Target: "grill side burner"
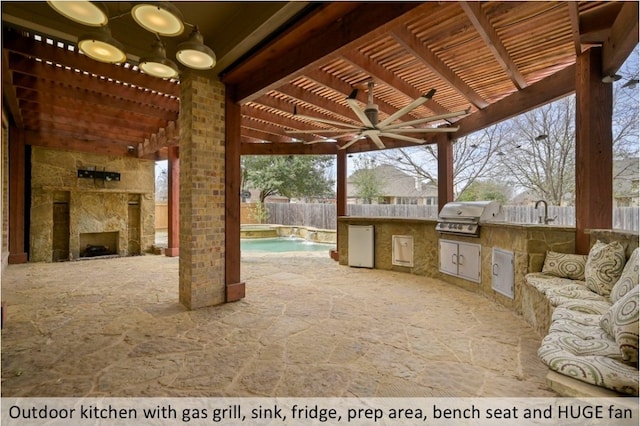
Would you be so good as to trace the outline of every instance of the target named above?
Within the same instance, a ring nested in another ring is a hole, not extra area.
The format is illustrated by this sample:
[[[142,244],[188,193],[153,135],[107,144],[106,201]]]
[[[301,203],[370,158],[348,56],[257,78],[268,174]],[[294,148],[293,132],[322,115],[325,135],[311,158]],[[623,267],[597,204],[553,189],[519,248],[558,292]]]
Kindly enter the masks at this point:
[[[474,201],[472,202],[452,202],[445,205],[440,212],[436,229],[440,233],[462,235],[473,237],[479,237],[481,222],[490,220],[495,221],[499,221],[504,219],[504,213],[500,204],[496,201]]]

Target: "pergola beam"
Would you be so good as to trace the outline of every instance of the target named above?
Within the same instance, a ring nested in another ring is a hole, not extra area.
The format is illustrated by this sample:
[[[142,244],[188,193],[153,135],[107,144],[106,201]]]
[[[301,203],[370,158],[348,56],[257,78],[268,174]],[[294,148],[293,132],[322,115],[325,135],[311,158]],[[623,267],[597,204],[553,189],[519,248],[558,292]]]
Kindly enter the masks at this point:
[[[639,8],[637,0],[636,1],[625,2],[613,25],[609,36],[603,45],[602,56],[602,76],[607,76],[615,74],[625,61],[638,43],[639,39],[639,23],[638,18]]]
[[[460,5],[475,28],[500,65],[516,87],[521,90],[528,86],[526,81],[511,58],[506,48],[494,28],[489,21],[486,15],[482,10],[480,2],[459,2]]]

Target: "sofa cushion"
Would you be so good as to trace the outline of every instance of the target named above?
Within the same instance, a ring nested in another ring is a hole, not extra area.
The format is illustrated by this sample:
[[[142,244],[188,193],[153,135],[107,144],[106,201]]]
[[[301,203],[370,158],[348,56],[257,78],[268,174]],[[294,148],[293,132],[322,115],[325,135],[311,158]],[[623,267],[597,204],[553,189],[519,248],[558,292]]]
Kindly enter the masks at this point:
[[[571,289],[578,289],[585,288],[585,282],[552,276],[544,273],[538,272],[540,273],[530,273],[526,275],[526,282],[538,290],[541,294],[546,294],[548,290],[560,288]]]
[[[639,259],[639,251],[637,247],[632,253],[626,264],[618,281],[614,286],[611,292],[610,297],[612,303],[615,303],[634,287],[638,285],[640,276]]]
[[[598,240],[590,250],[588,256],[585,267],[585,279],[587,288],[603,296],[608,296],[616,283],[620,277],[625,264],[625,252],[624,247],[620,243],[616,241],[606,244]]]
[[[597,323],[595,324],[588,325],[569,319],[555,319],[552,323],[549,329],[549,333],[568,333],[585,340],[611,340],[611,338]]]
[[[561,309],[562,310],[567,310],[581,313],[589,315],[593,315],[602,316],[609,310],[612,305],[609,301],[591,301],[585,300],[573,299],[559,305],[555,310]]]
[[[640,295],[640,287],[636,286],[611,307],[602,317],[600,321],[600,325],[608,334],[614,338],[620,349],[624,361],[636,364],[638,363],[639,319],[639,313],[638,298]]]
[[[562,278],[566,278],[576,280],[585,280],[584,276],[586,261],[588,256],[584,255],[572,254],[547,251],[542,271],[543,273]]]
[[[600,327],[600,321],[603,314],[597,313],[587,313],[572,309],[566,306],[568,304],[564,304],[555,308],[552,315],[552,323],[558,321],[570,321],[576,324],[592,327]]]
[[[548,289],[545,294],[552,306],[558,306],[566,302],[574,300],[591,301],[598,301],[609,302],[608,298],[595,293],[585,287],[581,288],[570,288],[563,287],[559,288]]]
[[[637,368],[628,365],[616,359],[619,354],[615,342],[609,339],[581,341],[577,336],[573,336],[569,333],[553,332],[544,338],[538,354],[542,361],[552,370],[584,382],[613,390],[620,393],[638,396],[639,377]]]

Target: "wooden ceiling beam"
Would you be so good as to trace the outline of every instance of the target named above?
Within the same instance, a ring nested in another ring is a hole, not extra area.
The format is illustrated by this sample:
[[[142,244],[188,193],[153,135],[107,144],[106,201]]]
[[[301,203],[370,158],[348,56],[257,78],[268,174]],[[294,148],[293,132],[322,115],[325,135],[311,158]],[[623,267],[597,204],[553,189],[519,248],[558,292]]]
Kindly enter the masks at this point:
[[[175,121],[171,121],[165,128],[162,128],[141,143],[137,145],[137,154],[139,158],[148,157],[166,147],[179,145],[180,137],[179,125]]]
[[[453,88],[477,108],[482,109],[490,104],[459,77],[441,60],[430,50],[412,33],[407,29],[404,24],[395,28],[391,33],[395,40],[409,53],[419,60],[442,80]]]
[[[235,101],[241,103],[252,100],[303,74],[308,70],[316,68],[346,51],[359,45],[365,44],[398,23],[399,19],[422,4],[418,2],[361,3],[339,2],[323,3],[314,13],[318,19],[312,22],[308,21],[286,32],[283,36],[264,48],[257,54],[222,75],[222,81],[236,86],[237,93]],[[287,42],[282,41],[286,36]]]
[[[173,96],[180,96],[180,88],[176,81],[166,80],[153,77],[133,69],[129,66],[101,63],[81,54],[77,50],[73,51],[68,50],[65,46],[61,47],[48,44],[43,41],[37,41],[33,38],[23,36],[14,30],[4,29],[3,48],[26,57],[37,57],[43,61],[47,61],[108,78],[113,80],[126,82],[130,84]]]
[[[33,146],[37,146],[55,149],[84,152],[90,153],[117,156],[133,156],[128,151],[126,145],[106,141],[92,142],[77,138],[44,132],[25,131],[25,144]]]
[[[328,73],[318,69],[319,70],[312,70],[305,74],[305,77],[319,84],[336,91],[336,92],[345,94],[345,98],[355,87]],[[379,111],[384,113],[390,115],[396,112],[397,108],[382,99],[375,99],[376,103],[379,107]],[[356,98],[364,104],[368,103],[368,96],[367,92],[363,90],[359,90]],[[411,114],[406,114],[407,119],[415,119],[419,117]]]
[[[535,83],[520,91],[515,92],[499,101],[490,105],[486,108],[459,120],[456,125],[461,126],[459,130],[450,136],[453,138],[460,138],[520,114],[568,95],[575,91],[575,65],[570,66]]]
[[[19,99],[20,107],[25,111],[30,111],[49,112],[55,110],[63,115],[76,117],[83,116],[89,111],[91,115],[98,122],[100,117],[107,119],[116,119],[128,124],[133,129],[138,129],[142,126],[146,126],[157,127],[165,125],[168,120],[165,120],[135,113],[130,111],[122,111],[103,107],[98,104],[94,104],[70,100],[67,102],[62,101],[55,103],[47,103],[35,102],[31,100]]]
[[[129,119],[126,115],[103,115],[93,112],[89,109],[83,112],[72,108],[67,108],[63,106],[28,103],[30,105],[26,107],[27,102],[23,101],[21,103],[25,117],[29,114],[39,114],[43,117],[54,117],[62,122],[63,120],[72,124],[80,121],[89,131],[96,125],[110,126],[113,129],[128,129],[134,131],[141,131],[149,134],[155,132],[158,128],[166,126],[167,122],[156,120],[141,120]],[[79,115],[83,116],[81,120],[78,119]]]
[[[337,145],[334,143],[322,143],[311,144],[293,143],[241,143],[241,155],[333,155],[337,154]]]
[[[638,19],[639,11],[639,6],[637,1],[625,2],[613,25],[609,36],[603,45],[602,54],[602,76],[606,76],[615,74],[629,56],[639,41],[639,23]]]
[[[612,26],[619,15],[624,2],[610,1],[612,2],[604,2],[597,7],[580,14],[579,19],[580,36],[582,43],[603,43],[608,35]]]
[[[8,51],[2,49],[2,91],[4,102],[8,109],[14,123],[17,128],[21,129],[23,128],[22,115],[16,94],[16,87],[12,85],[13,74],[9,67]]]
[[[290,138],[286,137],[281,134],[277,134],[270,132],[265,131],[258,123],[247,123],[247,125],[241,125],[241,135],[253,138],[253,139],[267,142],[268,143],[273,143],[275,142],[288,144],[293,142],[290,142]]]
[[[493,26],[482,9],[480,2],[468,2],[464,1],[459,3],[478,33],[492,53],[500,65],[518,90],[521,90],[527,87],[527,82],[516,66]]]
[[[29,115],[25,117],[25,128],[32,130],[40,129],[51,132],[62,132],[81,135],[96,134],[107,139],[120,139],[129,143],[136,143],[148,136],[148,133],[141,132],[128,129],[110,127],[97,124],[89,129],[87,125],[77,124],[63,123],[45,120],[38,115]]]
[[[387,69],[358,51],[354,50],[343,55],[343,59],[364,72],[369,74],[373,78],[384,82],[389,86],[406,96],[412,101],[423,95],[420,91],[404,81]],[[433,99],[429,100],[422,105],[436,114],[442,114],[450,112]]]
[[[358,125],[360,123],[355,120],[353,111],[351,109],[344,105],[339,104],[316,94],[291,84],[287,84],[278,88],[277,91],[290,97],[300,101],[325,110],[332,116],[332,119],[339,121],[345,121],[346,123]]]
[[[14,74],[13,85],[29,88],[33,87],[35,79],[40,79],[68,87],[74,87],[95,92],[106,97],[105,101],[110,97],[122,98],[137,102],[151,104],[169,110],[179,109],[179,99],[171,97],[137,87],[124,84],[77,72],[70,72],[66,69],[46,64],[12,54],[9,59],[9,65]]]
[[[580,55],[582,52],[582,45],[580,35],[580,20],[579,7],[578,2],[573,1],[569,1],[566,3],[568,8],[570,20],[572,37],[574,45],[576,56]]]
[[[285,130],[324,130],[322,128],[298,121],[286,116],[284,116],[250,105],[243,105],[241,109],[241,115],[262,122],[274,123],[282,127],[281,133],[291,139],[303,139],[311,137],[317,138],[320,135],[304,134],[299,135],[286,133]],[[286,126],[289,129],[285,129]]]
[[[105,98],[94,92],[90,92],[71,88],[63,88],[53,83],[48,83],[38,80],[32,90],[21,87],[16,90],[17,98],[33,102],[46,104],[61,103],[67,105],[75,104],[79,110],[84,111],[88,108],[102,108],[106,115],[108,110],[113,113],[120,112],[125,112],[154,118],[158,120],[175,121],[178,117],[178,111],[171,111],[157,108],[151,105],[143,104],[129,100],[111,98],[104,102]]]
[[[242,105],[241,110],[243,115],[247,111],[250,111],[248,108],[256,109],[250,105],[255,104],[260,105],[264,107],[288,113],[292,115],[295,107],[298,114],[315,116],[326,119],[334,119],[336,117],[325,113],[325,112],[312,109],[303,104],[297,104],[289,100],[290,98],[285,99],[278,97],[263,95],[250,103]],[[295,121],[301,125],[304,123]],[[249,116],[248,112],[245,114]]]

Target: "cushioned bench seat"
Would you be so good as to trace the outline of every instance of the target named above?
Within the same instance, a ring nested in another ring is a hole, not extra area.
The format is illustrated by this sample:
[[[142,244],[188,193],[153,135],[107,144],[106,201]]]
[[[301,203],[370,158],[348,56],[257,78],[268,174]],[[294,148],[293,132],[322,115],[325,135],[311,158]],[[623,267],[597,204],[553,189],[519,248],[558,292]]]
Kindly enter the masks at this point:
[[[598,241],[592,248],[588,256],[583,256],[548,252],[542,272],[527,274],[523,300],[536,300],[544,306],[535,306],[534,325],[544,337],[538,353],[541,359],[551,370],[579,381],[614,391],[620,394],[637,396],[639,388],[638,357],[638,312],[639,286],[638,249],[634,250],[629,260],[625,263],[624,249],[619,242],[605,244]]]

